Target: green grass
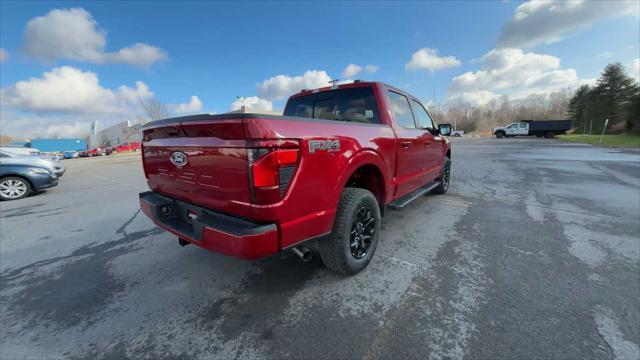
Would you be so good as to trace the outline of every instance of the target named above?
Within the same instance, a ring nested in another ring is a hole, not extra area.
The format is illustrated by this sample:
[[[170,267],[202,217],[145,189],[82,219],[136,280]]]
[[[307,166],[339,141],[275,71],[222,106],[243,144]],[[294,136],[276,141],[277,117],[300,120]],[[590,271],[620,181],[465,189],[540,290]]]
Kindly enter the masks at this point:
[[[616,135],[604,135],[603,137],[602,144],[599,143],[600,139],[600,135],[569,134],[571,135],[561,135],[557,137],[562,141],[576,143],[584,143],[598,146],[613,147],[623,147],[636,148],[640,147],[640,135],[632,135],[628,134]]]

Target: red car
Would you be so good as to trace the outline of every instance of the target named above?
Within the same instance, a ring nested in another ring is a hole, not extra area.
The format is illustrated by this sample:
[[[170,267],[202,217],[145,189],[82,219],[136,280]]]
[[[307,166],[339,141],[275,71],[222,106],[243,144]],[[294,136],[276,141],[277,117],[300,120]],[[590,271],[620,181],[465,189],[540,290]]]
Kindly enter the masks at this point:
[[[100,156],[104,156],[105,154],[105,150],[99,147],[95,147],[97,148],[92,148],[83,152],[89,157]]]
[[[106,148],[105,151],[106,155],[116,154],[122,152],[138,152],[140,151],[141,143],[139,142],[131,142],[133,143],[124,144],[112,147]]]
[[[449,124],[436,125],[418,98],[380,82],[356,82],[350,84],[303,91],[289,98],[283,116],[247,114],[194,115],[151,122],[143,128],[142,161],[151,191],[139,194],[141,208],[157,225],[177,235],[181,245],[192,243],[209,250],[245,259],[255,259],[289,249],[307,261],[316,250],[328,268],[344,274],[355,274],[366,267],[374,253],[380,236],[381,217],[387,209],[399,209],[428,192],[446,193],[450,183],[451,145],[446,136],[452,131]]]

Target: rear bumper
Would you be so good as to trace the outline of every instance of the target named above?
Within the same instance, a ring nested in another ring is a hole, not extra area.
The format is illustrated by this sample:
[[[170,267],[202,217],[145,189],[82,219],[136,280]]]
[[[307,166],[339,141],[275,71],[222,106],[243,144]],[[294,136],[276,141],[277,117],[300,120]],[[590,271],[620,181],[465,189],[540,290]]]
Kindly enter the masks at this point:
[[[263,224],[209,210],[189,203],[176,200],[150,191],[139,194],[140,205],[143,212],[157,225],[181,238],[211,251],[220,253],[243,259],[256,259],[278,252],[278,229],[275,223]]]

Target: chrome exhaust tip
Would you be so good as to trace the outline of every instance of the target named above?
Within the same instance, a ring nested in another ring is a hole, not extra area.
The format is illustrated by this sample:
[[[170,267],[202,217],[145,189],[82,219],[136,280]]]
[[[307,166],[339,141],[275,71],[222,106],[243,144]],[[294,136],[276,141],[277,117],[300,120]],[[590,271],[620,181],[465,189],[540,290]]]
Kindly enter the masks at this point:
[[[292,248],[293,253],[295,253],[302,261],[306,262],[310,261],[312,257],[312,253],[311,250],[304,246],[297,246]]]

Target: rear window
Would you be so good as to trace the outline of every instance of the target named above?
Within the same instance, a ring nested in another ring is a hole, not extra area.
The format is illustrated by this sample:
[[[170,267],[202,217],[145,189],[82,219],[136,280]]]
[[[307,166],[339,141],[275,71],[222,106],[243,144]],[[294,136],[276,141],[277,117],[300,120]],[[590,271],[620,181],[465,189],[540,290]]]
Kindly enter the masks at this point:
[[[364,123],[379,124],[380,120],[378,110],[372,87],[356,87],[358,88],[341,89],[326,91],[290,99],[287,104],[284,113],[285,116],[289,116]]]

